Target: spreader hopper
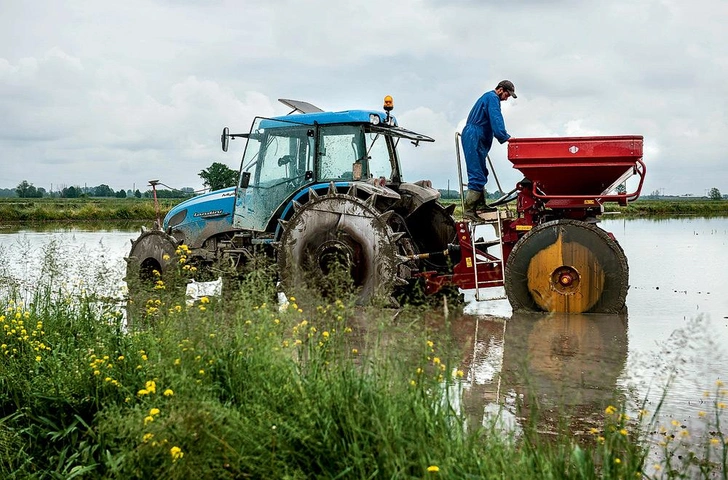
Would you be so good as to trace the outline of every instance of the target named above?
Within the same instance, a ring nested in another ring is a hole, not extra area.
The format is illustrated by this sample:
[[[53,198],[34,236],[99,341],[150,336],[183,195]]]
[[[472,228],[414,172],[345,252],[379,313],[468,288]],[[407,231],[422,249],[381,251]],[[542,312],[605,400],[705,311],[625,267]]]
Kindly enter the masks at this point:
[[[596,137],[517,138],[509,140],[508,157],[513,164],[534,186],[534,197],[544,199],[559,199],[615,201],[623,204],[637,198],[641,190],[646,167],[642,161],[643,149],[643,136],[601,136]],[[630,176],[637,174],[641,178],[636,192],[609,193]]]

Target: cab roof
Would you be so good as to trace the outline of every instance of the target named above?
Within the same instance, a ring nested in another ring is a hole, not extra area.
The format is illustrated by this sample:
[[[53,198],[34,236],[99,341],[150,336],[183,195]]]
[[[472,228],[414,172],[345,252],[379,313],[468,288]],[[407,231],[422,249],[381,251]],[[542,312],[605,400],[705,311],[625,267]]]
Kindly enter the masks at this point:
[[[337,112],[317,112],[298,114],[290,114],[285,116],[275,117],[272,120],[279,120],[285,122],[292,122],[309,125],[320,124],[334,124],[357,123],[363,123],[370,124],[371,115],[377,115],[382,123],[386,122],[386,114],[377,111],[361,110],[348,110]],[[393,125],[397,125],[395,119]]]

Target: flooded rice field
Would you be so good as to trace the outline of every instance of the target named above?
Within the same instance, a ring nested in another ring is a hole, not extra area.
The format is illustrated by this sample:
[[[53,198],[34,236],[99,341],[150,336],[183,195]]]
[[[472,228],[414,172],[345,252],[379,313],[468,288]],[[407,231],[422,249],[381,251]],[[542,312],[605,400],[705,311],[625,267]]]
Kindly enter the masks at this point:
[[[705,430],[704,416],[717,408],[722,416],[726,406],[715,397],[725,394],[719,383],[728,379],[728,218],[608,219],[602,220],[601,227],[613,233],[624,249],[629,262],[630,282],[626,315],[513,315],[506,300],[475,301],[473,292],[465,292],[467,303],[462,313],[451,314],[447,322],[438,311],[428,321],[435,331],[449,332],[462,354],[463,388],[458,398],[470,421],[478,424],[505,405],[504,426],[515,429],[524,419],[515,417],[515,402],[537,402],[542,409],[543,431],[552,431],[563,418],[572,418],[574,435],[588,435],[589,428],[602,420],[606,406],[620,399],[636,411],[643,407],[648,411],[656,408],[669,383],[661,412],[665,421],[699,435]],[[137,229],[86,231],[75,229],[44,231],[0,229],[0,289],[11,284],[30,288],[41,274],[56,276],[58,288],[76,291],[92,287],[118,297],[123,293],[124,260]],[[503,296],[502,288],[484,294],[490,297]]]

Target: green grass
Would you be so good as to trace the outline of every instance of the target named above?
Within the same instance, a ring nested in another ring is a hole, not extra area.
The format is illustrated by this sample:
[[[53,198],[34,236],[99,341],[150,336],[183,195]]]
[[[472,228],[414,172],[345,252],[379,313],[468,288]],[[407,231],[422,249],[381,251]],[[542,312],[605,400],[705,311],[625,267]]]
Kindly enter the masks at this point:
[[[619,206],[615,204],[605,204],[605,210],[609,212],[618,212],[627,216],[681,215],[691,215],[704,216],[719,215],[728,215],[728,200],[688,199],[653,199],[645,198],[633,202],[626,206]]]
[[[150,223],[157,217],[153,200],[130,198],[126,199],[104,198],[64,199],[48,199],[0,199],[0,218],[3,222],[0,226],[9,224],[80,221],[145,221]],[[644,198],[631,203],[627,206],[620,206],[613,203],[605,203],[605,211],[618,213],[628,216],[669,215],[728,215],[728,200],[714,200],[687,198],[665,199],[652,199]],[[177,199],[159,199],[160,213],[161,218],[175,205],[183,200]],[[456,203],[455,218],[461,218],[461,204],[459,200],[444,200],[445,205]],[[515,202],[508,204],[515,208]]]
[[[293,299],[284,310],[271,301],[275,293],[264,271],[258,269],[241,282],[240,289],[221,300],[204,298],[189,308],[167,283],[159,283],[144,296],[137,296],[132,327],[124,329],[122,312],[117,304],[100,302],[94,292],[77,289],[61,294],[41,281],[32,301],[22,302],[11,292],[0,300],[0,478],[486,478],[661,478],[660,471],[646,471],[644,441],[654,422],[626,417],[623,409],[607,408],[602,426],[593,430],[588,441],[579,443],[566,428],[555,437],[539,434],[538,411],[529,412],[530,420],[519,437],[503,433],[494,425],[470,424],[456,406],[462,356],[440,332],[435,342],[424,318],[426,311],[407,306],[394,318],[392,309],[354,307],[353,297],[340,290],[337,298],[325,300],[311,293]],[[661,471],[674,471],[673,478],[690,478],[696,466],[669,456]],[[707,445],[717,456],[705,468],[726,473],[725,446],[721,432],[719,446]],[[713,427],[720,432],[717,416]]]
[[[3,223],[22,223],[60,221],[115,221],[142,220],[153,221],[156,217],[153,199],[132,199],[90,198],[88,199],[0,199],[0,217]],[[160,199],[159,204],[162,218],[170,208],[182,200],[176,199]]]
[[[728,200],[714,200],[690,198],[660,199],[643,198],[630,203],[626,206],[621,206],[615,203],[608,202],[604,204],[605,212],[615,213],[629,217],[652,216],[671,216],[682,215],[705,216],[728,216]],[[454,218],[461,219],[461,204],[459,200],[447,200],[442,203],[446,205],[455,204]],[[515,211],[516,201],[507,204],[511,211]]]

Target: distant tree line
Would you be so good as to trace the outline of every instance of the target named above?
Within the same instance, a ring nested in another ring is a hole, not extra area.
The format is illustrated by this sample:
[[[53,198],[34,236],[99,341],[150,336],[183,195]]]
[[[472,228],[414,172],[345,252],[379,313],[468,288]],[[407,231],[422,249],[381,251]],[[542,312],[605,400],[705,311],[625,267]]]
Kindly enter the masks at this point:
[[[83,187],[75,186],[65,187],[56,191],[50,192],[41,187],[36,187],[31,183],[24,179],[15,189],[0,188],[0,197],[29,198],[79,198],[100,197],[123,198],[153,198],[153,193],[151,189],[141,193],[140,189],[132,190],[126,190],[122,189],[115,191],[107,185],[103,184],[93,187]],[[187,187],[182,189],[157,189],[157,198],[186,198],[194,195],[194,189]]]
[[[24,179],[15,189],[0,189],[0,197],[39,198],[47,197],[56,198],[72,198],[105,197],[126,198],[130,197],[141,198],[153,198],[153,190],[148,190],[142,193],[139,189],[133,191],[123,189],[115,191],[107,185],[103,184],[93,187],[83,187],[75,186],[65,187],[56,191],[50,192],[41,187],[37,187]],[[203,170],[198,174],[203,181],[203,185],[210,190],[218,190],[223,188],[236,186],[238,177],[238,172],[219,162],[213,162],[209,168]],[[194,196],[195,192],[192,188],[187,187],[180,189],[156,189],[157,198],[185,198]]]
[[[714,187],[707,191],[707,195],[702,198],[706,198],[713,200],[717,200],[728,199],[728,195],[723,195],[718,188]],[[661,193],[659,189],[656,189],[646,196],[646,198],[652,199],[656,199],[666,196]],[[683,195],[683,197],[692,197],[691,193],[686,195]]]

